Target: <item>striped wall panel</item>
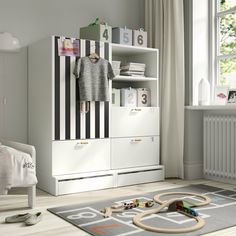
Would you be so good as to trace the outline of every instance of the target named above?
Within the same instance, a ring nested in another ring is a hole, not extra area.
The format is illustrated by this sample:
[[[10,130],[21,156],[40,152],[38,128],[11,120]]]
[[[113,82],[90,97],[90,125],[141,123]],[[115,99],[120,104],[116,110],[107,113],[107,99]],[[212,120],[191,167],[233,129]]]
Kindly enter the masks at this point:
[[[90,111],[85,114],[80,112],[79,89],[78,84],[73,74],[76,57],[62,56],[58,56],[58,41],[59,37],[55,37],[54,40],[54,112],[54,140],[67,140],[82,139],[105,138],[109,138],[109,102],[102,102],[96,101],[90,102]],[[111,56],[110,54],[109,43],[97,42],[89,40],[80,40],[80,56],[82,57],[90,55],[90,53],[95,52],[101,57],[109,60]]]

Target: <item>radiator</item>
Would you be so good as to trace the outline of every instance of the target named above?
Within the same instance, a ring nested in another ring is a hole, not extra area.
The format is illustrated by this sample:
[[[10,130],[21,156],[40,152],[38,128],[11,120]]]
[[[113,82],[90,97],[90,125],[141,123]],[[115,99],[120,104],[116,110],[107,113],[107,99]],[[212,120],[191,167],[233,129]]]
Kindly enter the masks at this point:
[[[214,179],[236,180],[236,116],[218,115],[205,115],[204,118],[204,176]]]

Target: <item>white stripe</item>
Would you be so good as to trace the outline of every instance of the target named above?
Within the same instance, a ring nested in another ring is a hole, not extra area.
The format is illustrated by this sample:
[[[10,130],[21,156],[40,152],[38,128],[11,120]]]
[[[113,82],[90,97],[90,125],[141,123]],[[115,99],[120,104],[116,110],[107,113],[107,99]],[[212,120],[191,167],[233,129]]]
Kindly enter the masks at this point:
[[[104,138],[105,134],[104,133],[104,120],[105,122],[104,111],[105,107],[104,102],[100,102],[100,138]],[[100,57],[103,58],[105,57],[105,44],[104,42],[100,42]]]
[[[103,58],[104,58],[105,52],[104,54],[105,51],[104,42],[101,42],[99,43],[100,47],[100,57]]]
[[[71,70],[70,83],[70,137],[71,135],[70,139],[75,139],[76,137],[76,92],[75,94],[76,86],[76,80],[74,74],[73,76],[73,72],[75,64],[75,57],[70,57],[70,66]]]
[[[65,140],[65,58],[64,56],[60,56],[60,140]]]
[[[100,101],[100,138],[104,138],[104,110],[105,106],[104,108],[104,102]]]
[[[90,102],[90,138],[95,138],[95,102]]]
[[[93,53],[95,53],[96,46],[95,41],[91,40],[90,43],[90,54]]]

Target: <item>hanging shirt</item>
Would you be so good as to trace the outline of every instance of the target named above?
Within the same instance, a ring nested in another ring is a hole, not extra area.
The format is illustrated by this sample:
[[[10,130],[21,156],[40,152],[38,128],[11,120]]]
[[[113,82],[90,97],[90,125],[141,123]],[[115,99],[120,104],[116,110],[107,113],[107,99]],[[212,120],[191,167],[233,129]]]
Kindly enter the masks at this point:
[[[80,101],[109,101],[109,79],[113,79],[114,78],[114,74],[110,63],[106,60],[102,58],[97,59],[95,60],[88,57],[83,57],[79,59],[78,59],[75,64],[74,73],[75,77],[78,78],[79,91],[80,97]]]

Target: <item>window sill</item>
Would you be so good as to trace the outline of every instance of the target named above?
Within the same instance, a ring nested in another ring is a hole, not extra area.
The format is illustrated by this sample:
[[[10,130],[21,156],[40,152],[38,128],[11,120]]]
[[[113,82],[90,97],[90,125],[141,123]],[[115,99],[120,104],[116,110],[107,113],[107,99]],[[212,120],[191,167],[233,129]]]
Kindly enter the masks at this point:
[[[194,106],[185,106],[185,109],[190,110],[236,110],[236,104],[229,104],[225,105],[213,105],[197,106],[198,105]]]

